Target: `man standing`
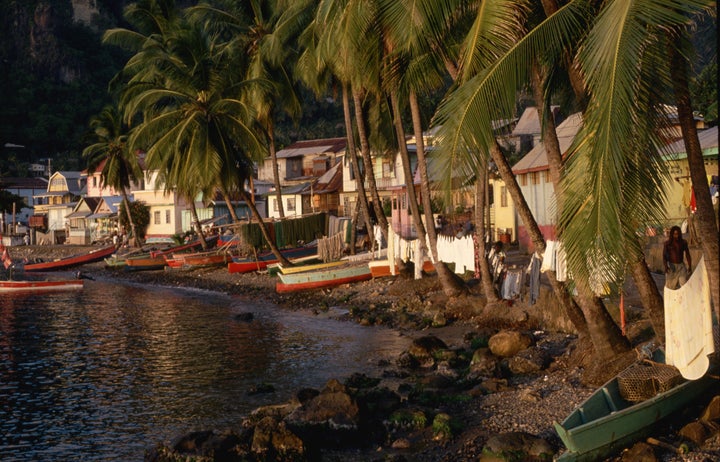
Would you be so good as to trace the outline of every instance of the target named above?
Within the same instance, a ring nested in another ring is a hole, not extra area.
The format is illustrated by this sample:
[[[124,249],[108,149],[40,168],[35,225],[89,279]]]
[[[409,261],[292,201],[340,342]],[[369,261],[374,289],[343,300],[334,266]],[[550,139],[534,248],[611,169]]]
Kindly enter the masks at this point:
[[[677,226],[673,226],[670,230],[670,234],[669,239],[665,242],[663,250],[663,259],[666,278],[665,286],[670,289],[674,290],[685,284],[692,269],[692,264],[688,244],[682,237],[681,229]],[[684,258],[687,258],[687,268],[684,264]]]

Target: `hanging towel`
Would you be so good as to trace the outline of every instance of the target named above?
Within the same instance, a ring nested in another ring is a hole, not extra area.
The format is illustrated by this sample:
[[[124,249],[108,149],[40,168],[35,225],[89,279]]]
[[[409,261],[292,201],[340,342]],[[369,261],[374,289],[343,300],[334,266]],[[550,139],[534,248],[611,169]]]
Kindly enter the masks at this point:
[[[666,363],[677,367],[684,378],[694,380],[703,376],[709,367],[708,355],[714,351],[711,308],[710,303],[710,289],[704,259],[701,259],[688,281],[681,287],[675,290],[664,288],[664,299],[666,339]]]
[[[551,271],[555,271],[556,267],[556,245],[555,241],[549,240],[546,243],[546,248],[544,254],[541,268],[541,272]]]
[[[562,242],[558,241],[556,244],[555,261],[556,280],[562,282],[567,281],[568,277],[567,272],[567,265],[566,254]]]

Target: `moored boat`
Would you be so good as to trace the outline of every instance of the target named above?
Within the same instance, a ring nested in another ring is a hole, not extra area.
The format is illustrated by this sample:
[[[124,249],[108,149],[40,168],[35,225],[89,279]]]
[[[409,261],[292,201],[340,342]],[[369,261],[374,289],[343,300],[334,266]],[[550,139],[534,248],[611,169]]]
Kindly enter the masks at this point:
[[[24,271],[28,272],[39,271],[50,271],[59,270],[94,262],[100,261],[107,257],[109,257],[116,251],[116,247],[112,245],[98,249],[86,253],[67,257],[45,262],[31,263],[24,264]]]
[[[279,271],[283,274],[290,274],[299,273],[324,269],[328,269],[333,267],[342,265],[348,263],[345,261],[330,261],[332,262],[312,263],[308,264],[284,267],[286,266],[279,265]],[[291,262],[295,264],[297,262]]]
[[[641,367],[637,363],[609,381],[597,390],[560,423],[555,422],[553,426],[568,450],[555,460],[566,462],[576,462],[602,460],[641,438],[649,435],[655,425],[688,405],[713,387],[717,388],[720,383],[714,373],[709,373],[696,380],[685,380],[677,373],[677,381],[668,379],[659,382],[655,378],[651,388],[662,390],[653,396],[638,401],[626,391],[628,379],[623,378],[632,376],[633,368]],[[671,368],[671,366],[650,362],[650,367],[661,368]],[[653,360],[663,360],[662,352],[658,350]],[[663,383],[668,383],[667,389],[663,388]]]
[[[386,259],[384,260],[376,260],[368,262],[368,266],[371,272],[373,278],[385,277],[393,275],[390,269],[390,262]],[[422,270],[427,273],[433,273],[435,270],[433,263],[428,260],[423,261],[423,266]],[[396,275],[399,273],[399,269],[398,265],[395,265],[395,270],[394,274]]]
[[[83,279],[69,279],[67,280],[14,280],[0,281],[0,293],[34,293],[58,291],[64,291],[79,290],[84,287],[84,283]]]
[[[269,264],[279,263],[277,257],[271,252],[264,252],[252,258],[233,257],[233,261],[227,264],[229,273],[245,273],[266,270]],[[317,255],[317,246],[313,245],[308,245],[288,249],[284,249],[279,252],[289,260],[305,257]]]
[[[126,258],[126,263],[125,270],[130,271],[159,270],[164,268],[166,264],[165,258],[162,256],[156,256],[154,257],[149,254]]]
[[[369,280],[372,276],[367,265],[348,265],[311,271],[289,274],[277,274],[281,281],[276,284],[276,292],[283,293],[337,286],[347,283]]]

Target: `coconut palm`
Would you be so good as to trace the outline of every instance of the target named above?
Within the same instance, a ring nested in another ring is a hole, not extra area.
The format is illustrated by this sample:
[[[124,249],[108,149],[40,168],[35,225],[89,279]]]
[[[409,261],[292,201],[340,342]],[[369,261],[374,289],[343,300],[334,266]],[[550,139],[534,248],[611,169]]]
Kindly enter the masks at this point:
[[[133,182],[142,177],[142,173],[136,153],[130,150],[127,142],[128,130],[118,109],[114,106],[106,106],[101,112],[91,120],[90,125],[95,142],[84,149],[83,154],[88,163],[88,172],[92,174],[102,165],[101,176],[101,187],[109,186],[121,194],[133,237],[137,246],[141,245],[140,237],[130,211],[130,202],[128,196],[128,190]]]

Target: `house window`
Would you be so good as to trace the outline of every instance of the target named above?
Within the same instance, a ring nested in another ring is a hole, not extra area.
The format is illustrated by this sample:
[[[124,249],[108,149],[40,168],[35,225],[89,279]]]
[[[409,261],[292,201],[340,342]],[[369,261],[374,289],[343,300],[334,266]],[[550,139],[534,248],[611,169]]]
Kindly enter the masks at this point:
[[[287,210],[290,212],[294,212],[296,208],[296,202],[295,198],[288,198],[287,201]]]
[[[552,182],[551,174],[552,173],[548,170],[544,172],[545,176],[545,182],[548,183]]]
[[[274,198],[272,199],[273,211],[276,212],[278,211],[278,203],[276,198]]]
[[[160,211],[154,211],[153,216],[153,223],[157,225],[161,224],[161,216]]]
[[[532,172],[530,173],[531,179],[531,184],[539,184],[540,182],[539,176],[539,172]]]
[[[506,186],[501,186],[501,195],[500,193],[501,199],[501,207],[506,207],[508,206],[507,199],[507,190]]]
[[[393,169],[393,163],[384,160],[382,164],[382,177],[385,178],[390,178],[392,177]]]
[[[95,176],[93,176],[93,187],[97,187],[97,177]]]
[[[171,223],[171,210],[166,210],[165,213],[165,223],[167,224]]]

